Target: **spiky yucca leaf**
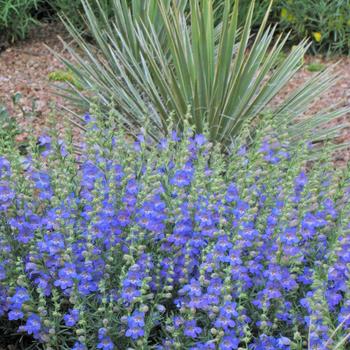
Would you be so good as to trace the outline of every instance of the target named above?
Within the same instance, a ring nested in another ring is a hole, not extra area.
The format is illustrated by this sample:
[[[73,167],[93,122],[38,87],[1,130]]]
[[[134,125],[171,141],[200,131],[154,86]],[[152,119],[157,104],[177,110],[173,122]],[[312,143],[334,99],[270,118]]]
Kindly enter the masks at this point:
[[[189,109],[197,132],[202,132],[205,125],[209,127],[211,139],[228,145],[241,129],[242,123],[246,120],[253,119],[269,108],[271,102],[286,85],[297,71],[308,48],[308,41],[303,41],[282,60],[280,54],[284,48],[288,35],[275,38],[275,29],[267,26],[268,11],[257,34],[252,39],[251,28],[254,6],[252,1],[243,28],[239,31],[238,24],[239,2],[235,1],[233,8],[231,0],[224,0],[220,22],[216,17],[213,1],[187,0],[170,1],[154,0],[132,0],[130,7],[127,0],[114,0],[114,18],[103,16],[102,6],[98,19],[87,0],[83,0],[87,24],[98,50],[90,44],[66,21],[67,27],[78,45],[81,53],[67,45],[75,63],[62,58],[63,62],[78,76],[82,85],[96,95],[100,104],[109,108],[112,101],[121,119],[133,131],[144,124],[146,116],[152,125],[152,136],[158,138],[166,132],[170,114],[174,122],[181,130],[183,119]],[[289,115],[291,119],[291,132],[299,138],[335,117],[332,113],[319,114],[316,119],[298,123],[292,121],[307,109],[308,104],[330,87],[337,79],[327,70],[314,77],[272,110],[276,117]],[[89,103],[91,96],[69,91],[68,96],[75,101]],[[327,136],[322,130],[322,137]]]

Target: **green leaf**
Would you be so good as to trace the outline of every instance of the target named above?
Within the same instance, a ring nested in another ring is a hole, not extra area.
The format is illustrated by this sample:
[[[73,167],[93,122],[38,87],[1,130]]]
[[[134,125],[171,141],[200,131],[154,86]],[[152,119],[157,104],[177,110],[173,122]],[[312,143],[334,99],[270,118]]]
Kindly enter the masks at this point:
[[[290,121],[290,133],[301,138],[314,127],[322,137],[321,126],[333,118],[332,114],[326,114],[321,118],[307,118],[301,130],[295,131],[299,124],[296,119],[306,111],[310,103],[328,89],[337,80],[328,69],[316,75],[277,105],[274,102],[277,95],[282,91],[302,65],[303,58],[310,44],[305,39],[285,56],[282,56],[289,34],[276,37],[274,27],[266,27],[271,4],[267,11],[257,34],[252,37],[251,32],[254,9],[254,0],[249,6],[243,28],[238,28],[239,1],[224,0],[220,12],[213,1],[185,0],[171,2],[158,0],[132,1],[129,7],[126,0],[113,0],[113,21],[104,15],[102,6],[98,6],[101,13],[96,14],[88,0],[82,0],[87,25],[97,47],[91,45],[66,18],[65,23],[73,38],[77,47],[66,45],[72,60],[61,57],[62,62],[72,71],[82,85],[84,93],[72,90],[62,91],[68,98],[84,105],[98,102],[106,112],[115,105],[116,114],[127,127],[134,132],[143,125],[146,117],[149,122],[151,136],[159,140],[166,133],[170,114],[174,124],[182,131],[184,124],[184,118],[190,106],[191,122],[197,132],[202,132],[207,126],[211,140],[229,145],[240,132],[245,121],[254,119],[268,111],[272,112],[275,118],[284,118],[287,114]]]

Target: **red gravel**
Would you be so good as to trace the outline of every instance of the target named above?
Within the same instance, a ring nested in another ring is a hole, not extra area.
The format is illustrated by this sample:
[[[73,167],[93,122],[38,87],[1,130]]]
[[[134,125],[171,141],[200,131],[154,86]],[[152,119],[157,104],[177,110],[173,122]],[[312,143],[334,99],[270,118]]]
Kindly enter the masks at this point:
[[[45,45],[53,49],[57,52],[62,52],[62,45],[58,39],[58,35],[68,40],[68,37],[62,25],[58,23],[44,24],[39,28],[32,32],[30,36],[26,41],[20,42],[0,53],[0,104],[4,104],[8,109],[11,115],[15,116],[22,128],[27,130],[29,126],[33,128],[36,133],[41,134],[49,127],[49,117],[52,113],[54,108],[58,109],[54,112],[55,120],[60,129],[63,127],[63,112],[59,110],[59,105],[67,105],[63,98],[55,95],[53,84],[48,77],[49,73],[64,68],[62,65],[47,48]],[[35,104],[35,112],[33,117],[24,117],[19,108],[14,108],[11,97],[18,92],[23,96],[20,103],[28,114],[32,111],[33,101]]]

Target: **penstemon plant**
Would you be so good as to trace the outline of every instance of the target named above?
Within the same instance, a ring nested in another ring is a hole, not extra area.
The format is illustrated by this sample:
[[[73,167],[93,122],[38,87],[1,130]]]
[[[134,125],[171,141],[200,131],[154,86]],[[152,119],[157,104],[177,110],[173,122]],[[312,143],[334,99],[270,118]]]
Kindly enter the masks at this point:
[[[0,315],[19,327],[18,335],[28,334],[45,349],[252,349],[256,350],[277,349],[345,349],[350,326],[349,237],[349,170],[333,170],[325,147],[324,155],[312,162],[308,159],[313,145],[303,142],[291,146],[287,132],[274,125],[275,120],[266,115],[257,126],[253,144],[249,139],[248,126],[244,126],[230,156],[220,154],[220,147],[207,141],[207,134],[194,134],[187,122],[183,134],[177,134],[169,125],[169,136],[154,144],[143,133],[133,142],[113,121],[113,116],[106,122],[94,114],[86,116],[86,140],[77,155],[70,136],[61,141],[56,134],[41,137],[38,144],[32,141],[28,157],[20,159],[13,153],[0,157]]]

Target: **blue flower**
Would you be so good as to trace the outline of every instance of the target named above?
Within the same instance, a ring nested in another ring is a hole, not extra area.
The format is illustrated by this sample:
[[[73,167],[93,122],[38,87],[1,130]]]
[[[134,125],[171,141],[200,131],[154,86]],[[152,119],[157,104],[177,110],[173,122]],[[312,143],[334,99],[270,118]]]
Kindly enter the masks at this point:
[[[15,192],[12,190],[7,182],[4,182],[0,181],[0,212],[1,210],[3,211],[7,209],[5,208],[8,208],[12,201],[15,197]]]
[[[114,345],[110,337],[108,336],[104,336],[99,338],[99,340],[100,340],[97,345],[97,349],[109,350],[113,350],[114,349]]]
[[[63,235],[57,232],[49,235],[44,235],[44,239],[43,240],[38,242],[37,244],[41,252],[45,252],[49,254],[50,256],[54,256],[65,248],[65,244]]]
[[[128,328],[125,335],[128,337],[132,338],[133,340],[137,340],[139,338],[143,337],[145,333],[143,328],[135,327],[131,328]]]
[[[170,184],[174,185],[181,188],[188,186],[191,184],[193,175],[193,172],[189,170],[177,170],[174,175],[170,180]]]
[[[288,228],[284,230],[280,237],[281,241],[282,242],[289,245],[296,244],[300,241],[299,237],[297,235],[297,230],[294,226],[293,228]]]
[[[11,175],[11,165],[9,161],[5,158],[0,156],[0,179],[2,179]]]
[[[60,286],[63,290],[73,286],[74,285],[74,281],[78,276],[76,272],[76,268],[74,264],[69,263],[65,263],[64,267],[60,269],[59,268],[58,277],[59,277],[54,283],[55,286]]]
[[[21,305],[25,302],[30,300],[30,297],[26,288],[21,287],[17,287],[15,293],[10,299],[11,304],[14,305]]]
[[[217,328],[221,328],[225,331],[229,331],[230,329],[234,328],[236,324],[235,321],[230,318],[230,316],[223,314],[221,314],[216,320],[213,325]]]
[[[72,327],[78,322],[79,318],[79,310],[75,309],[70,309],[68,313],[64,315],[64,321],[66,326],[68,327]]]
[[[184,335],[186,335],[188,337],[195,338],[199,336],[202,332],[202,328],[198,327],[196,323],[196,320],[189,320],[191,321],[186,321],[184,325]]]
[[[51,144],[52,140],[50,136],[45,135],[43,135],[38,138],[39,143],[39,147],[40,145],[43,149],[42,153],[40,154],[44,157],[46,157],[50,152],[52,148]]]
[[[225,315],[229,317],[237,317],[238,315],[237,311],[236,310],[237,305],[235,302],[231,302],[227,301],[221,308],[220,310],[221,314]]]
[[[137,310],[135,310],[131,316],[129,316],[127,321],[128,325],[128,329],[126,333],[126,336],[131,338],[134,340],[144,336],[144,332],[145,320],[144,322],[145,313]]]
[[[210,341],[209,341],[205,343],[201,342],[196,342],[194,346],[190,347],[189,350],[215,350],[216,348],[214,343]]]
[[[225,333],[228,334],[224,336],[221,341],[219,345],[219,349],[222,350],[231,350],[238,349],[239,343],[240,343],[239,339],[234,335],[236,334],[229,334]]]
[[[114,164],[115,179],[116,183],[120,184],[120,182],[123,178],[124,177],[124,173],[122,165],[116,164],[115,166]]]
[[[257,350],[290,350],[290,346],[291,342],[288,338],[283,337],[279,338],[275,338],[271,336],[267,336],[266,334],[261,334],[263,335],[260,335],[259,339],[255,341],[255,346],[251,348]]]
[[[33,335],[34,337],[38,337],[38,335],[42,327],[41,322],[41,318],[37,315],[33,313],[31,313],[26,322],[25,326],[22,326],[21,330],[25,330],[29,335]]]
[[[87,350],[87,347],[83,344],[79,342],[75,342],[72,348],[70,349],[73,350]]]
[[[196,144],[199,146],[203,146],[207,141],[206,137],[205,136],[201,134],[197,134],[194,139]]]
[[[306,184],[307,184],[308,180],[306,173],[303,171],[302,171],[295,180],[294,185],[295,183],[295,189],[296,193],[300,193],[303,189]]]
[[[185,285],[180,291],[180,293],[185,293],[189,295],[190,296],[201,296],[202,294],[202,288],[200,282],[192,278],[190,284]]]
[[[8,314],[8,319],[11,320],[18,320],[23,318],[24,316],[23,312],[19,309],[12,309]]]
[[[145,323],[144,321],[145,313],[136,310],[128,319],[128,323],[129,327],[144,327]]]
[[[46,146],[51,144],[51,137],[46,135],[43,135],[38,138],[39,144],[41,146]]]
[[[171,137],[172,141],[177,142],[181,141],[180,140],[180,139],[177,134],[177,132],[173,130],[171,133]]]

